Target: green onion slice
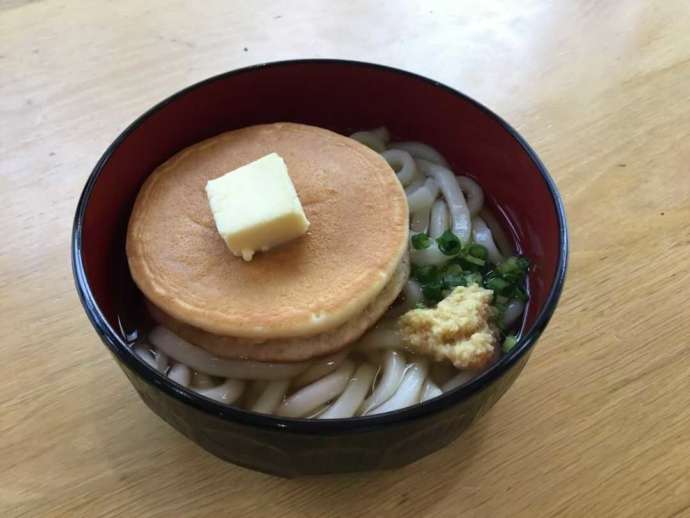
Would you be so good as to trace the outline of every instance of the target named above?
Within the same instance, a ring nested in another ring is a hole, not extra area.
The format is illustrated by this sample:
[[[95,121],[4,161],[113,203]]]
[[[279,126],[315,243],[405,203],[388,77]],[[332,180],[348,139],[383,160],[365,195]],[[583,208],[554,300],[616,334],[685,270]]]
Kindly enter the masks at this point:
[[[459,238],[449,230],[446,230],[443,234],[436,239],[439,249],[444,255],[450,256],[454,256],[458,254],[462,249],[462,244]]]
[[[443,297],[443,286],[441,282],[430,282],[422,286],[422,291],[424,296],[427,301],[435,303],[439,302]]]
[[[425,233],[418,233],[411,236],[411,241],[412,247],[416,250],[421,250],[429,248],[431,246],[432,242],[431,238]]]
[[[515,346],[517,344],[518,340],[516,336],[511,334],[511,335],[506,336],[503,342],[502,347],[503,352],[506,353],[510,352]]]
[[[476,243],[471,245],[467,248],[467,252],[469,256],[485,261],[488,259],[488,252],[487,248],[482,245]]]
[[[411,276],[416,280],[423,284],[433,282],[438,282],[440,279],[440,275],[439,271],[437,267],[433,265],[414,265],[411,272]]]

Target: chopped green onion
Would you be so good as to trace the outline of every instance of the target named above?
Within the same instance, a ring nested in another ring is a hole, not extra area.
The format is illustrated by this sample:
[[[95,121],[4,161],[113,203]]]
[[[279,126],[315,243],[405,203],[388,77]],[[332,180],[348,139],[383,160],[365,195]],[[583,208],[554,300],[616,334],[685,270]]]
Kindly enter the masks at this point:
[[[455,265],[459,266],[464,269],[463,260],[462,254],[449,259],[445,264],[446,267],[450,265]]]
[[[482,245],[474,243],[476,244],[470,244],[467,250],[468,255],[481,260],[486,261],[488,258],[488,252],[487,248]]]
[[[466,255],[463,259],[467,262],[480,267],[485,266],[486,262],[487,261],[475,257],[470,255]]]
[[[500,294],[509,287],[510,287],[510,283],[502,278],[497,276],[492,276],[485,279],[484,284],[486,288],[494,291],[495,293]]]
[[[455,263],[461,265],[464,270],[474,271],[477,272],[481,272],[486,269],[486,263],[480,259],[462,253],[451,260]]]
[[[436,239],[438,246],[439,250],[445,255],[450,256],[454,256],[458,254],[462,249],[462,244],[459,238],[449,230],[446,230],[443,234]]]
[[[504,305],[508,303],[509,301],[510,300],[506,297],[501,295],[495,295],[495,303],[498,304],[502,304]]]
[[[481,274],[477,272],[466,272],[465,275],[465,285],[468,286],[474,284],[480,285],[481,286],[483,278]]]
[[[440,278],[440,274],[438,268],[433,265],[415,265],[412,270],[411,274],[413,278],[423,284],[431,282],[439,282]]]
[[[524,289],[517,285],[512,287],[511,293],[511,297],[518,300],[522,302],[526,302],[529,298]]]
[[[509,335],[505,337],[505,338],[502,345],[502,349],[504,353],[508,353],[509,352],[514,348],[518,341],[517,337],[514,335]]]
[[[529,260],[524,257],[520,256],[511,256],[498,266],[498,270],[502,273],[506,273],[511,270],[516,270],[524,273],[528,270],[529,266]]]
[[[507,280],[513,283],[521,282],[524,278],[529,268],[529,261],[523,257],[511,256],[497,266],[496,270]]]
[[[451,273],[456,274],[460,274],[464,271],[463,270],[462,266],[456,262],[452,261],[448,261],[443,268],[444,275],[445,274],[449,274]]]
[[[425,300],[417,304],[418,308],[432,307],[446,297],[456,288],[460,286],[466,287],[475,284],[493,291],[492,306],[496,309],[492,318],[498,328],[502,328],[502,322],[507,306],[511,300],[528,301],[528,296],[525,290],[524,283],[529,267],[529,262],[525,257],[511,256],[497,266],[488,260],[488,250],[483,246],[476,243],[471,243],[464,247],[458,237],[450,231],[446,231],[436,239],[439,250],[449,258],[442,266],[412,264],[410,276],[419,283]],[[419,250],[429,248],[433,243],[432,238],[425,233],[418,233],[411,237],[412,248]]]
[[[411,236],[411,241],[412,247],[416,250],[421,250],[429,248],[431,246],[432,242],[431,238],[425,233],[418,233]]]
[[[452,263],[445,266],[442,273],[443,277],[443,281],[446,287],[450,288],[454,288],[458,286],[465,286],[466,284],[465,274],[462,268],[459,264]]]
[[[498,303],[494,306],[496,310],[494,315],[494,319],[495,323],[499,329],[503,329],[503,325],[504,315],[507,308],[507,304]]]
[[[443,285],[439,282],[430,282],[422,286],[422,291],[424,296],[427,301],[435,303],[442,299]]]
[[[416,303],[415,306],[416,309],[426,309],[427,307],[425,303],[420,301]]]
[[[507,273],[511,273],[515,271],[519,271],[519,267],[517,261],[517,257],[511,256],[498,265],[497,266],[497,271],[504,274]]]
[[[410,278],[413,279],[418,280],[420,267],[417,265],[413,263],[411,263],[410,268]]]

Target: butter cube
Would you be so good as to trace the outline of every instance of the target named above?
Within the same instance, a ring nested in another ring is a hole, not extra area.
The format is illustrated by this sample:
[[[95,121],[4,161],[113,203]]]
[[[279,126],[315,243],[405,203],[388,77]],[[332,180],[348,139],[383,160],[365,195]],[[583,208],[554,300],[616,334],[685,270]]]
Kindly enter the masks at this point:
[[[256,251],[264,251],[298,237],[306,232],[309,225],[284,161],[277,153],[272,153],[206,183],[206,192],[217,230],[233,254],[241,257],[246,261],[250,261]]]

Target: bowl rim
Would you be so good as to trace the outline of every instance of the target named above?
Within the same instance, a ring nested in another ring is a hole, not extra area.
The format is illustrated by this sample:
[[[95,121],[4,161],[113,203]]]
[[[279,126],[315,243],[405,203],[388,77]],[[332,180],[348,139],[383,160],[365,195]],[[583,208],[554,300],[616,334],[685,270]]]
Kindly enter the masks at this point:
[[[568,263],[569,239],[564,205],[555,183],[537,154],[514,128],[490,109],[460,91],[434,80],[413,72],[381,64],[352,60],[323,58],[273,61],[257,64],[228,71],[197,82],[178,91],[153,106],[128,125],[108,147],[93,168],[79,199],[74,218],[71,245],[71,262],[76,288],[82,305],[93,327],[116,358],[147,383],[185,404],[212,416],[240,424],[264,429],[311,434],[355,432],[427,417],[457,404],[495,382],[533,347],[551,319],[563,289]],[[287,418],[255,413],[215,402],[177,384],[136,357],[125,342],[106,320],[94,298],[85,270],[82,249],[83,220],[94,188],[104,167],[117,149],[133,131],[152,115],[189,92],[206,84],[236,75],[251,73],[264,68],[283,67],[304,64],[331,65],[372,68],[422,81],[456,96],[478,108],[484,115],[493,119],[519,144],[538,170],[549,191],[558,222],[559,255],[555,278],[544,304],[530,329],[522,335],[513,350],[471,381],[428,401],[398,410],[377,415],[325,420]]]

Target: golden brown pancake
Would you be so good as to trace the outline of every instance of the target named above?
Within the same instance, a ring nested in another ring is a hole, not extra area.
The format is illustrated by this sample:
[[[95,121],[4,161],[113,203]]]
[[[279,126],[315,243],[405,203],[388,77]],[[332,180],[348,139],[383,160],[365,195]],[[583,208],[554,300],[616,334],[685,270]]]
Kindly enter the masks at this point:
[[[407,280],[409,272],[409,260],[406,254],[388,283],[374,300],[359,314],[333,330],[308,337],[300,337],[262,341],[251,339],[215,335],[176,320],[151,304],[148,305],[152,317],[159,323],[187,341],[217,356],[232,359],[247,359],[255,361],[278,362],[296,362],[330,354],[339,351],[357,339],[382,316],[398,295]]]
[[[408,213],[406,197],[391,167],[377,154],[358,142],[324,129],[292,123],[276,123],[245,128],[221,134],[183,150],[154,171],[140,190],[128,226],[127,249],[130,271],[137,285],[151,302],[174,319],[216,335],[262,339],[312,336],[334,330],[363,311],[391,279],[407,247]],[[230,253],[216,230],[204,188],[206,182],[273,152],[282,155],[311,225],[306,235],[267,252],[258,254],[248,263]]]

